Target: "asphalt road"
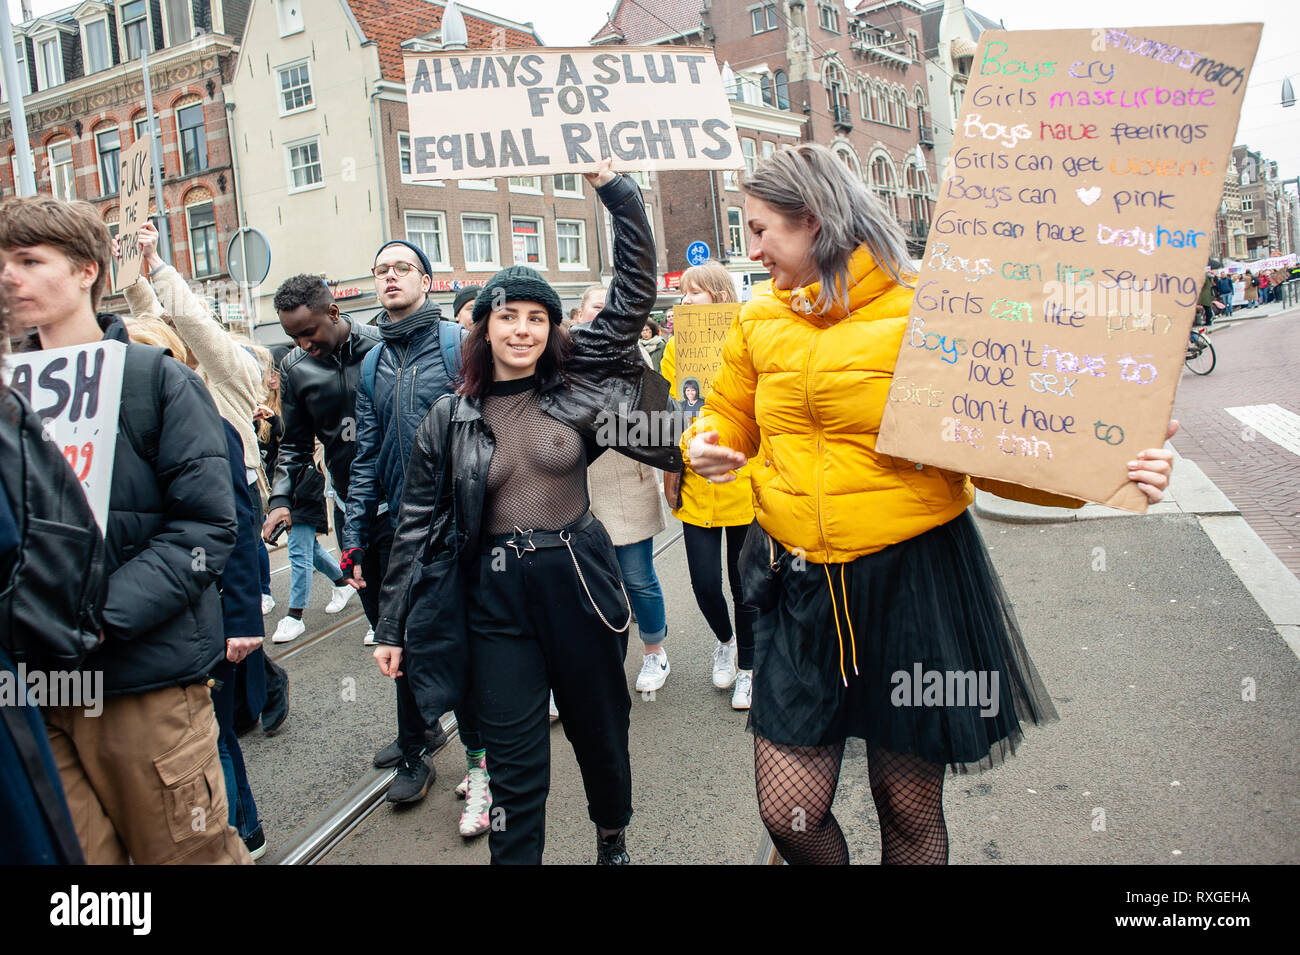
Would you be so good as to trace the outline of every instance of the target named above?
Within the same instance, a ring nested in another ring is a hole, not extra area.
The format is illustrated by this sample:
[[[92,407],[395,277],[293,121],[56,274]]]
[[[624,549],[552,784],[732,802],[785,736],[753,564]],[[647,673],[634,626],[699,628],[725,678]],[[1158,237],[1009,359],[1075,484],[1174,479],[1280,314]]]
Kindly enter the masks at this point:
[[[1014,602],[1028,646],[1062,718],[1049,726],[1028,729],[1023,747],[1006,765],[982,774],[947,777],[945,803],[953,863],[1283,863],[1300,861],[1300,827],[1294,757],[1300,742],[1300,665],[1191,516],[1153,516],[1047,525],[980,524],[997,567]],[[727,695],[710,684],[713,639],[695,607],[679,542],[656,561],[669,608],[671,676],[652,702],[633,694],[631,742],[636,814],[627,834],[633,860],[642,863],[752,863],[762,834],[754,794],[751,740]],[[360,644],[363,622],[289,658],[294,709],[282,736],[245,738],[245,754],[272,851],[369,770],[370,755],[394,736],[392,691]],[[451,793],[463,773],[463,749],[452,744],[435,759],[436,780],[424,802],[409,808],[380,807],[327,857],[325,863],[483,863],[488,859],[486,836],[466,843],[455,831],[461,803]],[[551,728],[552,788],[548,805],[547,863],[587,864],[594,858],[594,836],[571,750],[559,725]],[[850,743],[835,808],[858,864],[878,860],[879,838],[862,743]],[[640,664],[639,643],[633,637],[626,670],[630,688]],[[333,620],[316,610],[308,614],[309,633]],[[355,680],[356,700],[342,698],[347,679]],[[1245,680],[1253,681],[1254,700],[1242,700]],[[277,575],[277,591],[287,591],[287,574]],[[322,586],[312,602],[322,605],[327,595]]]

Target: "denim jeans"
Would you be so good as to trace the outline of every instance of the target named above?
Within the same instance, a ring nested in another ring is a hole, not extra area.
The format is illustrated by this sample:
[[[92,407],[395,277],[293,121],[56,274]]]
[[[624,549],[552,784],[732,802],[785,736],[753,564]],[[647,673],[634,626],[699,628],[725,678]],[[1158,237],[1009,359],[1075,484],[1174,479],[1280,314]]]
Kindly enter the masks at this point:
[[[332,558],[316,537],[316,529],[310,525],[293,524],[288,533],[288,549],[291,571],[290,609],[306,609],[310,597],[312,584],[312,567],[326,576],[332,584],[343,576],[338,563]]]
[[[256,806],[249,784],[241,749],[234,728],[236,666],[223,659],[213,670],[213,676],[219,683],[212,688],[212,698],[219,726],[218,747],[226,789],[229,824],[235,828],[241,838],[246,838],[260,827]],[[264,664],[255,658],[254,663],[260,667]]]
[[[643,643],[650,645],[659,645],[666,636],[666,611],[662,592],[653,563],[653,537],[636,543],[614,547],[629,600],[634,610]]]

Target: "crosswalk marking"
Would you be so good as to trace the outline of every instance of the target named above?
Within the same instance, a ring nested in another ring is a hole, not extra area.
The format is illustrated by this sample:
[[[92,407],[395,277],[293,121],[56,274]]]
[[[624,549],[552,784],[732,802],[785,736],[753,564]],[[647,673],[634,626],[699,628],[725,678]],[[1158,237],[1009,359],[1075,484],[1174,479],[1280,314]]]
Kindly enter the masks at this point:
[[[1276,404],[1266,404],[1225,408],[1226,412],[1236,418],[1255,432],[1294,454],[1300,455],[1300,416]]]

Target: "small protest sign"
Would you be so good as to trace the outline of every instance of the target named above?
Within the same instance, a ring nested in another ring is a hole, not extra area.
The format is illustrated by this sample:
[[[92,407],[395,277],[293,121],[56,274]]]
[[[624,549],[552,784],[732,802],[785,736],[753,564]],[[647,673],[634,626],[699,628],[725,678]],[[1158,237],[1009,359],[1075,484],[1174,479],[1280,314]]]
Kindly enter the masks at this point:
[[[120,291],[135,283],[139,274],[143,256],[138,240],[139,229],[148,221],[148,209],[150,198],[150,138],[144,134],[122,152],[120,158],[121,203],[119,212],[118,231],[120,255],[115,280],[115,289]]]
[[[712,305],[677,305],[673,310],[675,365],[674,399],[686,400],[685,387],[694,382],[699,400],[706,398],[722,361],[722,350],[727,334],[742,306],[737,303]]]
[[[1019,32],[985,31],[973,60],[965,108],[957,127],[877,442],[879,451],[898,457],[1142,512],[1148,500],[1127,477],[1127,464],[1139,450],[1163,444],[1182,367],[1243,97],[1261,32],[1261,24]]]
[[[618,170],[738,169],[744,162],[713,50],[693,47],[621,47],[616,51],[603,48],[488,50],[411,54],[404,57],[411,140],[411,175],[416,182],[593,171],[601,160],[612,157]]]
[[[9,357],[10,387],[24,397],[45,426],[46,436],[57,444],[81,484],[102,533],[106,530],[126,347],[123,343],[111,341],[17,354]]]

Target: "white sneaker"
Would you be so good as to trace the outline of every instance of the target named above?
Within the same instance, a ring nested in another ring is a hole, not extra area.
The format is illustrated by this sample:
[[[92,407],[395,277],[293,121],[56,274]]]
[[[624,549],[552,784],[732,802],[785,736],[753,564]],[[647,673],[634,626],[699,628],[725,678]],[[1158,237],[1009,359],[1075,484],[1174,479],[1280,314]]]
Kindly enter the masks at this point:
[[[466,777],[465,803],[458,825],[459,833],[466,838],[471,838],[486,832],[490,829],[490,811],[492,804],[488,774],[484,765],[480,765],[470,769]]]
[[[346,584],[340,587],[334,587],[332,590],[332,595],[325,609],[325,614],[337,614],[343,609],[356,591],[349,585]]]
[[[551,723],[556,722],[560,717],[553,692],[551,692],[549,700],[549,718]]]
[[[377,644],[373,627],[367,629],[367,631],[363,639],[363,646],[369,647],[376,646]]]
[[[734,710],[747,710],[751,708],[753,675],[752,670],[738,670],[735,682],[731,705]]]
[[[646,654],[635,684],[636,691],[644,693],[659,690],[664,686],[670,671],[670,666],[666,653],[661,650],[656,653]]]
[[[261,599],[262,603],[262,614],[265,615],[269,614],[274,608],[276,604],[272,595],[268,594],[263,594]]]
[[[280,621],[272,638],[272,643],[282,643],[291,641],[306,632],[305,624],[300,620],[287,616]]]
[[[712,677],[713,685],[719,689],[728,689],[732,687],[737,677],[737,646],[734,638],[726,644],[720,643],[715,647]]]

